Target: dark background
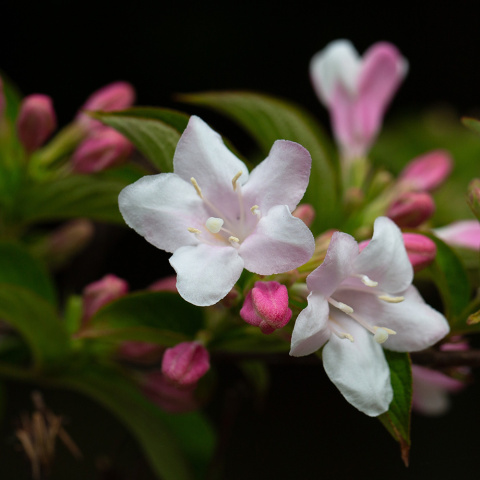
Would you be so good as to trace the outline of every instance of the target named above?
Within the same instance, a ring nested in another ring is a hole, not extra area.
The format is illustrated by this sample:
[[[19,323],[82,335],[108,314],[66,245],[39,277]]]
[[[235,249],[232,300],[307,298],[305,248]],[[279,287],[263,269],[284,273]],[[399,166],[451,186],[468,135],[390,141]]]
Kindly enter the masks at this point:
[[[472,9],[473,2],[422,2],[414,6],[398,2],[362,2],[318,1],[313,9],[300,2],[295,4],[234,2],[154,2],[132,1],[125,4],[101,1],[93,2],[46,1],[3,4],[1,9],[0,48],[0,69],[10,77],[25,94],[46,93],[53,97],[60,125],[67,123],[92,91],[114,80],[128,80],[138,89],[138,104],[193,109],[173,102],[174,93],[221,89],[255,89],[291,99],[310,109],[328,127],[327,116],[310,87],[307,67],[311,56],[333,39],[349,37],[361,52],[380,39],[395,43],[410,62],[410,73],[388,112],[387,121],[404,110],[417,111],[439,103],[452,105],[461,116],[480,106],[480,42],[478,9]],[[225,365],[221,395],[209,412],[218,425],[227,420],[230,426],[224,438],[227,479],[306,478],[441,478],[478,476],[476,437],[479,427],[479,395],[478,386],[456,396],[451,414],[438,420],[414,417],[412,461],[408,471],[402,466],[396,446],[376,420],[365,417],[347,404],[325,377],[321,367],[289,365],[272,365],[272,388],[265,404],[257,405],[236,380],[234,369]],[[91,252],[91,268],[79,266],[76,288],[110,271],[142,283],[138,276],[145,275],[144,285],[158,276],[167,258],[140,239],[114,230],[115,243],[106,251]],[[109,415],[73,393],[45,393],[55,411],[68,414],[74,434],[88,444],[88,437],[109,429]],[[12,385],[5,426],[8,432],[10,417],[29,406],[28,387]],[[28,478],[28,470],[6,469],[11,457],[0,454],[0,478]],[[93,424],[85,429],[82,409],[85,404]],[[66,453],[66,470],[76,467]],[[11,439],[0,450],[13,452]],[[208,116],[219,126],[219,117]],[[121,254],[126,244],[129,253]],[[105,452],[114,448],[105,444]]]

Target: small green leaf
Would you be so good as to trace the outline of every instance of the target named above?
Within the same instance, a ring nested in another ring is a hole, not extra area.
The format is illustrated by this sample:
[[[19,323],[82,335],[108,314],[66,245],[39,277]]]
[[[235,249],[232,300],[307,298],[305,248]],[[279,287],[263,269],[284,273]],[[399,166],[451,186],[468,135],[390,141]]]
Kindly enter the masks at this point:
[[[402,353],[385,350],[384,351],[390,370],[391,380],[394,396],[388,411],[378,417],[381,422],[393,437],[400,445],[402,459],[407,467],[408,466],[411,441],[410,436],[410,425],[412,394],[412,377],[410,356],[406,353]]]
[[[444,242],[432,234],[424,234],[436,243],[437,251],[435,260],[426,270],[432,280],[438,289],[442,299],[445,315],[452,327],[459,321],[463,320],[461,314],[467,306],[469,302],[471,292],[471,288],[468,276],[463,265],[453,250]]]
[[[478,134],[480,134],[480,121],[476,119],[467,117],[463,117],[461,120],[463,124],[464,125],[472,131]]]
[[[179,140],[181,135],[178,129],[164,122],[165,118],[177,126],[182,126],[183,116],[176,116],[172,111],[168,111],[169,115],[161,115],[161,111],[154,109],[141,109],[139,110],[130,110],[123,112],[99,112],[91,113],[92,116],[108,126],[114,128],[127,137],[152,164],[162,172],[173,172],[173,158],[176,146]],[[139,116],[141,113],[145,114],[149,114],[149,117]]]
[[[22,287],[3,283],[0,287],[0,318],[18,331],[30,348],[35,366],[39,368],[52,367],[57,368],[63,364],[65,358],[70,352],[70,342],[64,327],[51,304],[33,292]]]
[[[267,156],[275,140],[282,139],[294,141],[305,147],[310,153],[312,157],[312,168],[309,187],[302,201],[313,205],[316,211],[316,217],[312,227],[313,232],[320,232],[337,225],[339,204],[338,199],[338,176],[327,154],[328,142],[321,128],[314,118],[300,107],[288,101],[261,94],[249,92],[209,92],[195,94],[181,95],[180,99],[188,103],[209,107],[229,117],[250,133],[261,148],[263,155]]]
[[[55,304],[56,295],[53,283],[43,266],[22,247],[18,244],[14,244],[9,242],[0,242],[0,282],[20,286],[30,290],[52,304]]]

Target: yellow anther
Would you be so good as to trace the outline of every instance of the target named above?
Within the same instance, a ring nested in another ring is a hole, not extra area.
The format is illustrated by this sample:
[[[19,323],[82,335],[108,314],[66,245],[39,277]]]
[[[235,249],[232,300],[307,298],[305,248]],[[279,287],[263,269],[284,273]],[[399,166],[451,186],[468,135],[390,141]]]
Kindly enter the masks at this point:
[[[190,180],[196,191],[199,196],[199,197],[203,199],[202,191],[201,190],[195,178],[193,177],[192,176]]]
[[[239,239],[239,238],[232,236],[230,236],[228,240],[231,242],[229,243],[235,244],[233,243],[238,244],[240,240]]]
[[[389,303],[399,303],[404,301],[405,300],[403,296],[391,296],[387,294],[383,295],[378,296],[379,299]]]
[[[192,227],[188,227],[188,231],[195,234],[201,234],[201,231],[198,229]]]

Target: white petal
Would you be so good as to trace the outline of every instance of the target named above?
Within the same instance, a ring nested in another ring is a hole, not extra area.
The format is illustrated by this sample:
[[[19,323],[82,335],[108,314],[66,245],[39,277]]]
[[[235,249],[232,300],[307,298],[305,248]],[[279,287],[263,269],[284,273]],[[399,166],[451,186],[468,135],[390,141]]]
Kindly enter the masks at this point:
[[[331,333],[327,325],[328,320],[329,308],[327,300],[320,295],[310,293],[308,300],[308,305],[298,316],[296,320],[292,335],[290,355],[295,356],[303,356],[311,354],[321,348],[330,337]]]
[[[308,151],[300,145],[291,141],[279,140],[273,144],[268,157],[263,161],[251,172],[248,182],[243,189],[243,195],[248,206],[258,205],[261,211],[267,213],[270,208],[276,205],[287,205],[292,212],[303,196],[308,185],[311,166],[311,157]]]
[[[194,245],[199,242],[194,235],[188,231],[188,227],[197,228],[203,228],[203,223],[208,217],[201,200],[196,194],[193,186],[174,174],[168,173],[142,177],[137,181],[123,189],[119,196],[119,207],[126,223],[148,241],[160,249],[173,252],[178,248],[185,245]]]
[[[243,271],[243,261],[239,256],[235,248],[227,246],[221,247],[200,244],[196,246],[188,246],[177,249],[170,259],[170,263],[177,273],[177,288],[180,295],[187,301],[195,305],[202,306],[213,305],[226,296],[233,287]]]
[[[269,210],[268,215],[262,217],[253,233],[247,237],[241,245],[239,252],[245,262],[245,268],[250,271],[262,275],[267,275],[285,272],[298,267],[308,261],[314,253],[314,237],[302,220],[292,216],[286,205],[277,205]]]
[[[359,274],[365,274],[372,280],[378,282],[379,288],[383,289],[386,293],[393,294],[404,291],[411,283],[413,279],[413,268],[408,258],[400,229],[396,226],[394,222],[386,217],[378,217],[375,221],[373,238],[357,258],[354,263],[355,272]]]
[[[390,381],[390,371],[381,346],[373,340],[373,336],[362,327],[352,321],[350,325],[343,325],[354,338],[354,342],[332,335],[329,341],[324,347],[322,355],[325,370],[330,379],[336,386],[348,402],[364,413],[370,416],[377,416],[387,411],[393,396],[393,392]]]

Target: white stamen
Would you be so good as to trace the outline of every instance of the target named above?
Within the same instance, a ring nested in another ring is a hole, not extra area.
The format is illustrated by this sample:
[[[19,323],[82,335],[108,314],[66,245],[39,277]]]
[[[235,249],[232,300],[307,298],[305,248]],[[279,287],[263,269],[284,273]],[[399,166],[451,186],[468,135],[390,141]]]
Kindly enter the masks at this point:
[[[389,303],[399,303],[404,301],[405,300],[403,296],[396,296],[396,297],[388,295],[389,294],[386,294],[378,296],[379,299]]]
[[[213,217],[211,217],[207,219],[206,224],[205,224],[207,229],[212,233],[216,234],[217,233],[221,230],[224,223],[224,219]]]
[[[239,238],[232,236],[230,236],[228,240],[229,240],[229,242],[234,246],[238,246],[239,244],[239,240],[240,242]]]
[[[330,297],[329,299],[328,297],[328,302],[330,303],[334,306],[342,311],[347,314],[351,314],[354,312],[353,308],[342,302],[339,302]]]
[[[377,328],[373,338],[377,343],[381,344],[385,342],[388,339],[389,335],[387,331],[385,329],[381,328]]]
[[[203,199],[202,191],[201,190],[195,178],[193,177],[192,176],[190,180],[196,191],[199,196],[199,197]]]
[[[255,205],[250,208],[251,212],[259,218],[261,217],[261,212],[258,205]]]
[[[241,171],[240,171],[233,177],[232,182],[233,190],[235,191],[237,186],[236,183],[238,179],[239,179],[243,172]]]
[[[364,285],[371,287],[376,287],[378,284],[378,282],[372,280],[366,275],[360,274],[354,275],[357,277],[361,280]]]

